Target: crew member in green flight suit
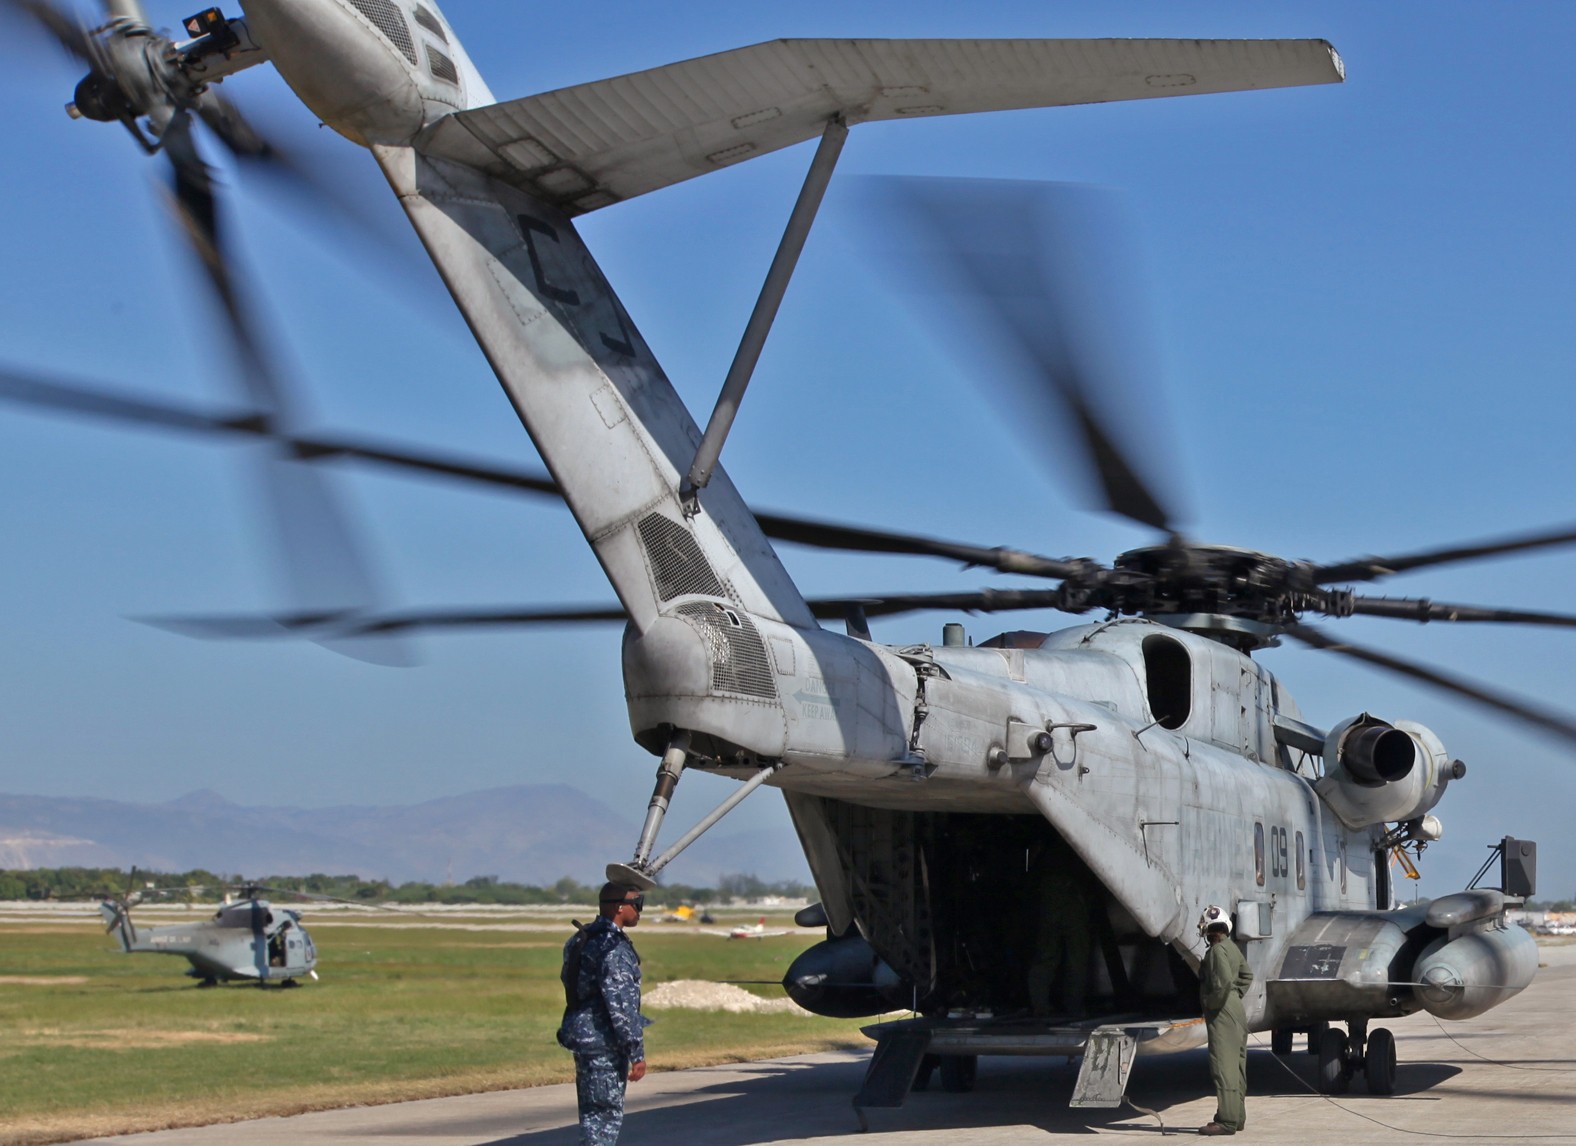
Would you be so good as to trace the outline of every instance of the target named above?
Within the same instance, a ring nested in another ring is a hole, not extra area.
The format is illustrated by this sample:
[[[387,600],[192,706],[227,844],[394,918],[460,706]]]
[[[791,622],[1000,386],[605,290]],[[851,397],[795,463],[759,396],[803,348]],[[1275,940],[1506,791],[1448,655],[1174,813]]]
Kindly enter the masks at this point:
[[[1246,1052],[1248,1029],[1242,999],[1254,980],[1239,946],[1231,940],[1231,920],[1224,908],[1212,905],[1205,910],[1198,926],[1208,945],[1201,969],[1200,996],[1208,1037],[1210,1074],[1217,1091],[1217,1110],[1213,1120],[1198,1131],[1204,1136],[1231,1135],[1245,1128]]]

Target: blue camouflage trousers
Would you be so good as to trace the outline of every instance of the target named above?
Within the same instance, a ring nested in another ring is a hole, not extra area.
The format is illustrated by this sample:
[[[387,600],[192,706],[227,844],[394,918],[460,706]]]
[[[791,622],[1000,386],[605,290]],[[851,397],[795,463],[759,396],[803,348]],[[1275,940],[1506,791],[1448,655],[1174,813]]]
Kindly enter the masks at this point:
[[[629,1066],[621,1055],[609,1052],[575,1053],[577,1095],[582,1146],[612,1146],[618,1139],[623,1119],[623,1107]]]

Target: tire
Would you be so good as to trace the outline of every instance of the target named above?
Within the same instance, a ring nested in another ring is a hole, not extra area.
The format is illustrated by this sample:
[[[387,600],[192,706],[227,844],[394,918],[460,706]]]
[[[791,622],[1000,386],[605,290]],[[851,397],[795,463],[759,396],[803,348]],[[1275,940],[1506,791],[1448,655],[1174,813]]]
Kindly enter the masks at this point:
[[[1310,1025],[1307,1030],[1307,1053],[1315,1056],[1320,1053],[1320,1044],[1323,1037],[1323,1032],[1329,1028],[1329,1023],[1325,1021],[1319,1021]]]
[[[1349,1076],[1347,1070],[1347,1040],[1344,1032],[1326,1027],[1319,1037],[1318,1092],[1329,1095],[1345,1093],[1349,1085]]]
[[[1274,1055],[1283,1057],[1292,1053],[1294,1031],[1288,1027],[1274,1027],[1271,1033],[1271,1048]]]
[[[1391,1032],[1384,1028],[1377,1028],[1369,1033],[1364,1059],[1364,1075],[1369,1093],[1377,1095],[1388,1095],[1394,1092],[1396,1061],[1395,1041]]]
[[[977,1069],[977,1055],[942,1055],[940,1059],[939,1073],[943,1090],[950,1093],[965,1093],[973,1090]]]

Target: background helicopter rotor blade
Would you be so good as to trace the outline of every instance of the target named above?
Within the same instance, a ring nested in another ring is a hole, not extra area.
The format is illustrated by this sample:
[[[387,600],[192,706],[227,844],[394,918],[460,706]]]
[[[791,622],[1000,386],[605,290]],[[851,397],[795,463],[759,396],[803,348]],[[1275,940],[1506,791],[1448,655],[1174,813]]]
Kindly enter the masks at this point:
[[[240,892],[247,899],[257,899],[260,893],[272,896],[287,896],[296,899],[346,904],[353,906],[391,910],[399,910],[392,905],[368,900],[360,900],[331,895],[270,886],[256,883],[228,885],[228,890]]]
[[[1576,720],[1559,713],[1544,709],[1517,698],[1429,667],[1327,635],[1321,630],[1302,625],[1287,625],[1284,630],[1287,635],[1313,648],[1331,652],[1366,663],[1458,696],[1503,715],[1507,715],[1548,732],[1570,743],[1576,743]]]
[[[1146,331],[1134,329],[1135,294],[1122,278],[1123,226],[1118,225],[1115,193],[1091,187],[991,180],[904,177],[861,180],[885,235],[894,215],[903,220],[900,245],[881,253],[899,286],[911,295],[919,289],[947,307],[934,328],[956,331],[960,317],[972,328],[962,355],[973,370],[1001,383],[1012,426],[1029,434],[1032,454],[1044,464],[1058,452],[1051,445],[1072,430],[1103,508],[1150,527],[1176,533],[1175,513],[1133,462],[1133,452],[1112,429],[1118,420],[1129,429],[1147,430],[1145,456],[1154,459],[1156,405],[1144,375],[1154,371],[1135,350]]]
[[[1315,565],[1311,571],[1314,582],[1322,584],[1369,580],[1426,567],[1498,556],[1541,548],[1576,544],[1576,529],[1568,524],[1550,530],[1423,551],[1408,555],[1384,557],[1370,556],[1333,564]]]

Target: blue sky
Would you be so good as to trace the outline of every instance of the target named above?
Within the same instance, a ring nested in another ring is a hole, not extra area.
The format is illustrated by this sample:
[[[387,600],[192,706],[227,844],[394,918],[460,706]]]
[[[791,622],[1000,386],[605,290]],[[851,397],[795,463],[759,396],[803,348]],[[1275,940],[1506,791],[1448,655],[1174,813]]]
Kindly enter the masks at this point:
[[[1574,520],[1570,316],[1576,308],[1568,59],[1576,12],[1569,5],[1152,3],[885,3],[547,5],[453,0],[444,9],[500,99],[782,36],[1045,36],[1326,37],[1346,60],[1345,85],[856,127],[838,171],[1087,181],[1123,190],[1149,267],[1166,436],[1191,536],[1302,558],[1401,552]],[[655,765],[627,736],[615,628],[425,637],[421,669],[381,670],[304,645],[195,643],[122,619],[142,614],[263,610],[283,600],[252,507],[245,447],[187,442],[0,409],[0,611],[0,791],[160,801],[206,786],[238,801],[309,805],[404,802],[508,783],[564,781],[638,815]],[[723,459],[753,505],[1060,555],[1110,556],[1153,539],[1137,527],[1089,512],[1026,453],[975,385],[867,268],[840,183],[834,183]],[[9,161],[0,168],[0,361],[219,405],[239,392],[201,293],[169,236],[152,188],[155,169],[119,130],[63,116],[77,72],[48,52],[5,56]],[[233,223],[270,327],[312,400],[313,424],[531,465],[535,453],[411,238],[380,255],[236,174]],[[691,408],[709,410],[810,157],[806,145],[594,214],[582,231]],[[1539,839],[1545,895],[1576,892],[1571,751],[1508,722],[1331,657],[1286,647],[1261,654],[1314,724],[1366,711],[1428,723],[1471,769],[1438,809],[1447,837],[1425,856],[1425,895],[1459,887],[1503,833]],[[341,482],[395,604],[601,602],[612,597],[568,514],[541,503],[380,475],[345,473]],[[1344,634],[1572,710],[1572,637],[1567,632],[1345,621]],[[1378,592],[1568,610],[1569,553],[1473,564],[1391,580]],[[809,595],[1008,584],[920,559],[842,557],[783,547],[784,561]],[[270,71],[260,68],[225,85],[250,112],[311,139],[373,219],[397,234],[401,219],[365,156],[316,128]],[[692,821],[727,789],[695,777],[680,787],[674,818]],[[971,636],[1074,622],[1048,614],[965,619]],[[878,640],[937,640],[945,615],[878,623]],[[779,798],[763,791],[732,816],[732,827],[786,825]],[[173,24],[190,6],[149,3],[153,18]]]

